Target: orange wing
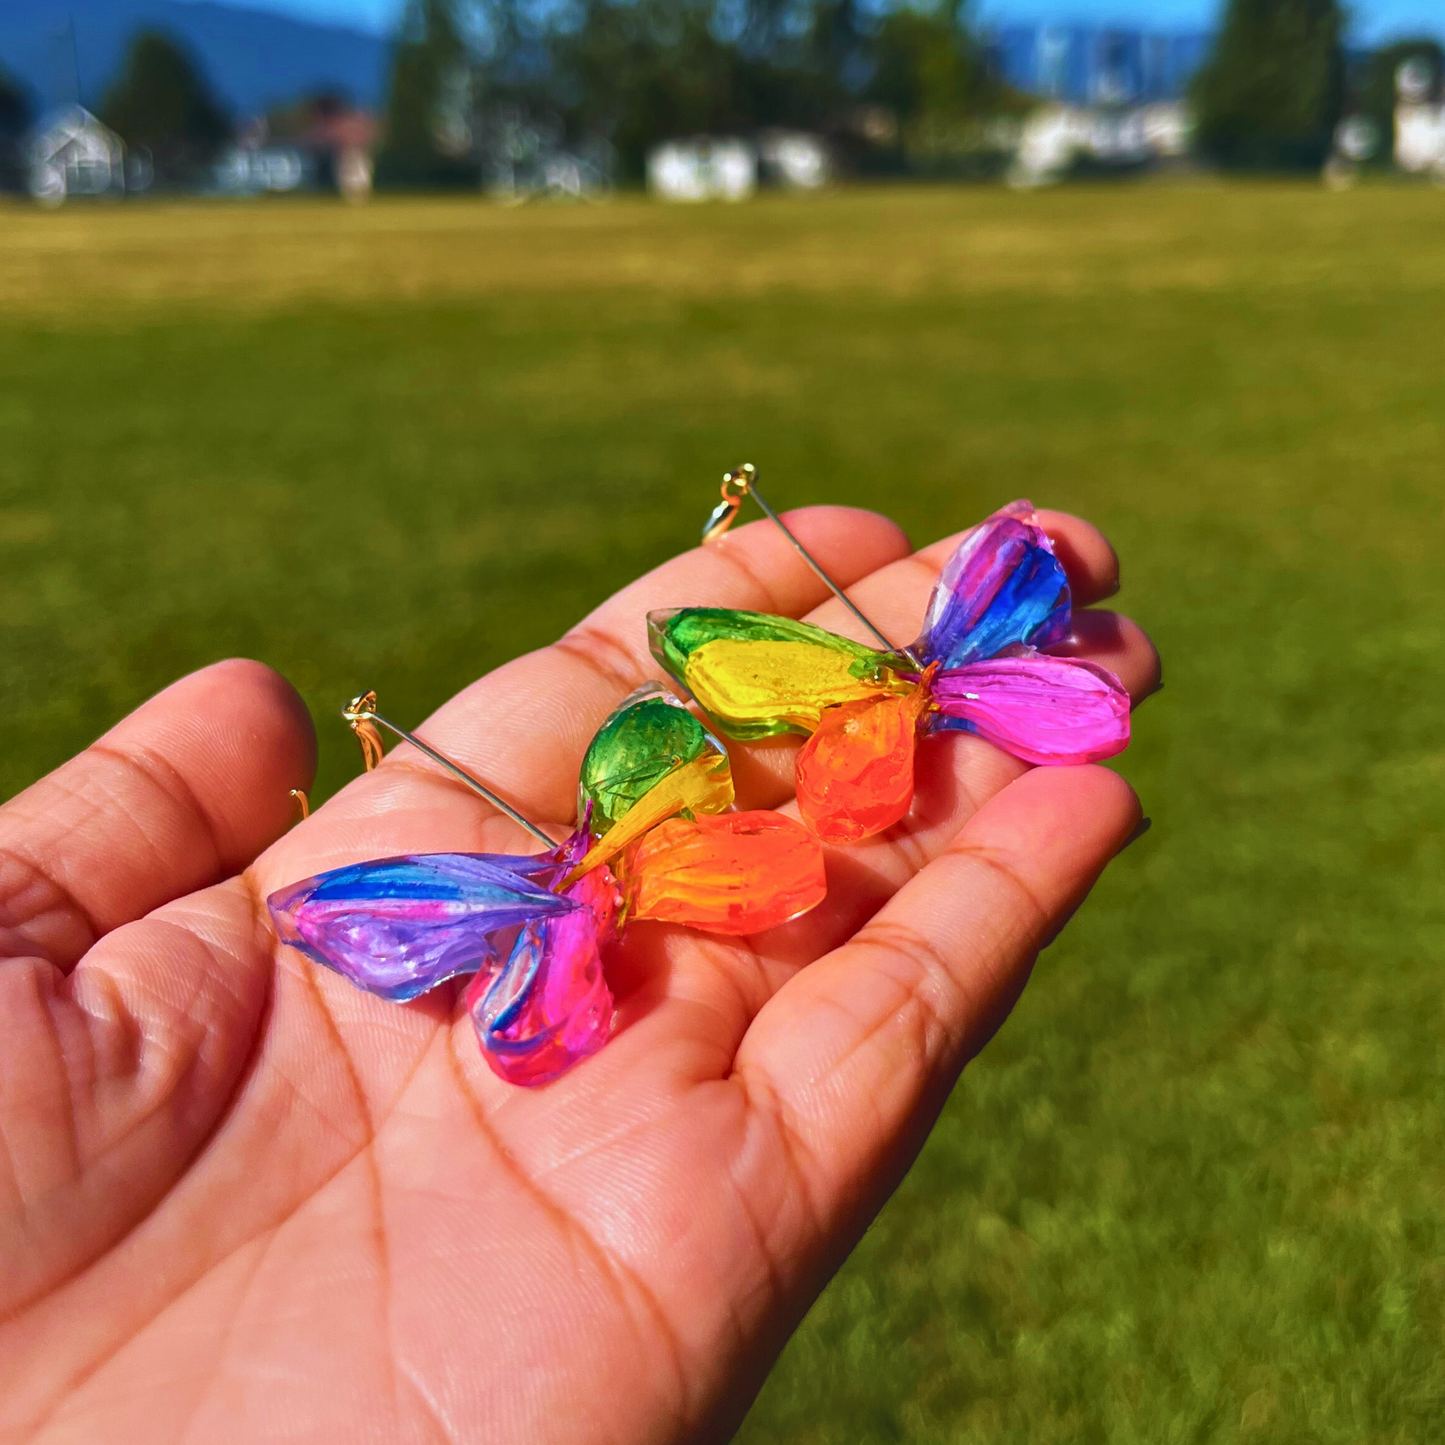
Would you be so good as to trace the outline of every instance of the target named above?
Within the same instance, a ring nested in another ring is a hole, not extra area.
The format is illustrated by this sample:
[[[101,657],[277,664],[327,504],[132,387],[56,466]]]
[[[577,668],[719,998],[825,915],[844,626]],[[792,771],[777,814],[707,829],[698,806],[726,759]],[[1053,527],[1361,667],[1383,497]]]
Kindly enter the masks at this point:
[[[802,818],[819,838],[828,843],[856,843],[895,824],[907,813],[914,793],[914,762],[917,722],[928,701],[926,691],[920,686],[906,696],[886,695],[827,709],[818,728],[799,752],[796,767],[796,793]]]
[[[774,927],[811,909],[824,899],[826,887],[822,849],[817,839],[798,823],[772,811],[671,818],[632,844],[621,857],[616,869],[629,916],[681,924],[716,933],[746,935]]]

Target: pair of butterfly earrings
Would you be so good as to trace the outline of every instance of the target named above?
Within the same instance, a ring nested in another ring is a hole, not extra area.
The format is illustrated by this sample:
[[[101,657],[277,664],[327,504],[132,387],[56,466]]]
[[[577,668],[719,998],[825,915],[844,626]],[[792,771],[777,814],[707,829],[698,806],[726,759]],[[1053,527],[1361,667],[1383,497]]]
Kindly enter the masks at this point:
[[[651,651],[681,691],[721,734],[741,742],[789,732],[808,737],[795,762],[800,823],[774,811],[736,812],[729,758],[720,740],[680,699],[655,683],[637,690],[601,725],[580,765],[577,826],[560,845],[449,759],[377,713],[374,693],[355,699],[344,714],[361,741],[368,770],[383,756],[378,723],[412,743],[531,833],[544,847],[537,854],[428,854],[369,861],[320,874],[270,895],[269,907],[281,940],[369,992],[394,1000],[411,999],[456,976],[471,975],[463,999],[490,1067],[514,1085],[546,1084],[601,1047],[611,1034],[613,1004],[602,953],[630,920],[654,919],[726,935],[752,935],[806,913],[826,896],[823,844],[854,844],[899,822],[911,807],[918,736],[949,729],[975,733],[1031,764],[1094,762],[1122,751],[1129,739],[1129,696],[1119,680],[1095,663],[1043,653],[1071,630],[1068,580],[1028,501],[1014,501],[968,534],[941,571],[917,642],[897,649],[836,586],[757,491],[754,467],[728,472],[702,541],[721,538],[749,494],[879,644],[877,650],[787,617],[727,609],[685,608],[648,615]]]

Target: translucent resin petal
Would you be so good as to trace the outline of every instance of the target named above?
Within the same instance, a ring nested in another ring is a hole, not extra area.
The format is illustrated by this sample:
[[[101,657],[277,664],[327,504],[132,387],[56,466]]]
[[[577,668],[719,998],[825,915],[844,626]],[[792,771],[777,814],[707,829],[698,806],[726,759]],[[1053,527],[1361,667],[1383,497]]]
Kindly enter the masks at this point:
[[[756,933],[788,921],[820,903],[827,892],[821,845],[801,825],[772,811],[669,820],[636,843],[619,861],[618,871],[629,916],[681,924],[716,933],[738,935]]]
[[[906,696],[884,696],[835,708],[825,714],[817,731],[799,752],[796,767],[796,792],[802,819],[821,840],[832,843],[854,843],[886,829],[906,814],[913,798],[916,723],[928,700],[921,686]]]
[[[613,822],[597,831],[601,836],[572,872],[571,879],[612,859],[634,840],[665,819],[681,813],[716,813],[730,807],[735,799],[729,760],[720,742],[677,701],[654,683],[633,693],[607,721],[584,758],[579,796],[587,819],[601,806]]]
[[[726,756],[717,738],[667,690],[655,682],[637,690],[603,723],[588,748],[580,768],[578,810],[581,818],[592,805],[591,825],[596,836],[604,834],[671,771],[707,753],[726,767]],[[730,806],[731,796],[721,806]]]
[[[453,976],[494,966],[497,959],[489,937],[497,931],[575,911],[579,905],[548,890],[558,865],[558,851],[531,856],[459,854],[416,855],[370,861],[333,870],[292,885],[271,895],[267,903],[280,939],[369,992],[394,1000],[411,999]]]
[[[1107,670],[1084,660],[1033,655],[1000,658],[942,672],[933,679],[933,697],[938,710],[932,720],[935,727],[956,728],[977,733],[1019,758],[1038,764],[1073,764],[1097,761],[1122,752],[1130,736],[1130,699],[1123,685]]]
[[[577,905],[572,912],[526,926],[519,935],[504,969],[474,978],[463,997],[488,1064],[499,1077],[516,1085],[535,1086],[551,1081],[603,1046],[611,1033],[614,1000],[605,980],[600,949],[612,935],[619,895],[615,881],[606,869],[597,869],[567,891],[567,898]]]
[[[709,754],[704,754],[668,773],[598,842],[580,862],[571,877],[579,877],[586,871],[608,862],[639,837],[665,820],[682,813],[705,814],[717,813],[731,805],[735,794],[725,753],[720,759]]]
[[[719,609],[684,609],[648,615],[653,654],[727,736],[747,740],[785,732],[810,732],[826,708],[907,688],[889,665],[897,660],[803,622],[757,613]]]
[[[1008,505],[967,535],[945,566],[932,593],[922,634],[912,650],[926,663],[940,662],[946,670],[995,656],[1014,645],[1047,646],[1066,637],[1071,620],[1068,581],[1045,532],[1032,520],[1033,506],[1025,500]]]

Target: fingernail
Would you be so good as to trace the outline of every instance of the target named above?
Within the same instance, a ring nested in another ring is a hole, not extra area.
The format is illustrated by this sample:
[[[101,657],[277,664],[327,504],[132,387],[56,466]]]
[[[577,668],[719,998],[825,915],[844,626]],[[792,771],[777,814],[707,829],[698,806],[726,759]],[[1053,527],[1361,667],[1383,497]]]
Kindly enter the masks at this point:
[[[1152,819],[1146,816],[1141,819],[1129,836],[1116,852],[1116,857],[1143,837],[1152,827]]]

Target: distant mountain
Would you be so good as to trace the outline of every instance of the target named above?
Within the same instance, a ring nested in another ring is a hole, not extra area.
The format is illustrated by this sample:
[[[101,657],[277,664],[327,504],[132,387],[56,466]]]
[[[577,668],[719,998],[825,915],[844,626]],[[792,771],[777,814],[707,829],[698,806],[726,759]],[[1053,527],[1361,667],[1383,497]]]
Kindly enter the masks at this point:
[[[237,116],[258,113],[270,105],[324,89],[340,91],[357,104],[375,108],[383,101],[388,63],[386,40],[349,29],[214,3],[184,3],[180,0],[0,0],[0,66],[26,83],[44,106],[73,100],[75,86],[69,26],[73,22],[82,103],[95,108],[120,67],[131,37],[141,28],[161,29],[183,42],[198,59],[217,94]]]

